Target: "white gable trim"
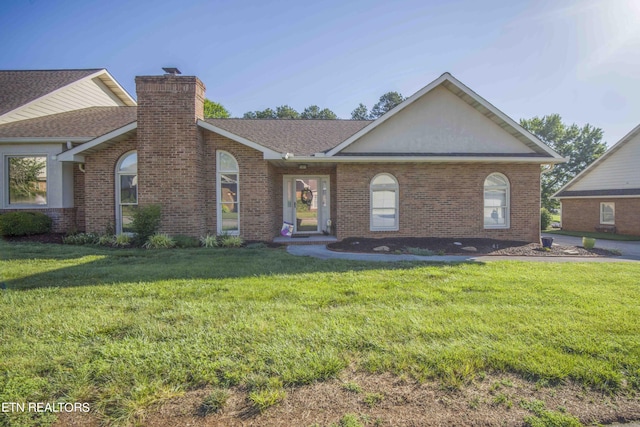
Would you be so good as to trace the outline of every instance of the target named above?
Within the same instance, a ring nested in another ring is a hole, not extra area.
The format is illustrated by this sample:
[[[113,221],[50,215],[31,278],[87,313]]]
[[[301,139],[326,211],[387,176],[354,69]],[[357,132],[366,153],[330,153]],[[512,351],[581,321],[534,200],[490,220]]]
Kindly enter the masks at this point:
[[[280,159],[292,163],[405,163],[409,162],[428,163],[519,163],[542,164],[553,164],[565,162],[565,158],[533,157],[503,156],[430,156],[372,156],[365,155],[361,156],[335,156],[331,157],[303,156],[297,156],[283,157]]]
[[[107,77],[100,79],[102,83],[118,97],[127,106],[137,106],[136,102],[126,91],[109,73],[105,68],[94,73],[70,83],[31,101],[1,115],[0,118],[8,116],[27,108],[39,102],[67,89],[72,86],[85,81],[93,79],[97,77]]]
[[[640,125],[638,125],[611,147],[601,156],[588,166],[571,180],[567,183],[554,194],[551,198],[567,198],[565,197],[557,197],[557,195],[565,191],[582,179],[601,164],[614,153],[625,145],[640,133]]]
[[[543,151],[555,159],[564,159],[556,153],[545,144],[510,118],[451,75],[450,73],[444,73],[438,78],[420,90],[390,111],[332,149],[328,151],[326,155],[330,157],[335,155],[397,114],[415,102],[430,91],[446,82],[451,84],[495,115],[508,126],[513,128],[520,134],[529,140],[533,145],[538,147]]]
[[[263,153],[263,159],[282,159],[285,154],[280,153],[240,136],[211,124],[203,120],[198,120],[197,125],[205,129],[223,136]]]
[[[74,148],[64,152],[58,155],[58,160],[64,162],[84,162],[84,157],[83,153],[100,145],[101,144],[119,136],[121,136],[133,130],[137,129],[137,121],[136,121],[94,139]]]

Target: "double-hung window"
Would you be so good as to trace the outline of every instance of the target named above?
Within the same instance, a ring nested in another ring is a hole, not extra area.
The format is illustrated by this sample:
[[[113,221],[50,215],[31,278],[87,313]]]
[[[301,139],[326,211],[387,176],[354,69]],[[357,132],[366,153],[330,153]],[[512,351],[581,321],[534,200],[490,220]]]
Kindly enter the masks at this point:
[[[398,197],[399,190],[398,183],[394,176],[384,173],[376,175],[371,181],[370,186],[370,231],[397,231],[399,228],[398,213],[399,195]]]

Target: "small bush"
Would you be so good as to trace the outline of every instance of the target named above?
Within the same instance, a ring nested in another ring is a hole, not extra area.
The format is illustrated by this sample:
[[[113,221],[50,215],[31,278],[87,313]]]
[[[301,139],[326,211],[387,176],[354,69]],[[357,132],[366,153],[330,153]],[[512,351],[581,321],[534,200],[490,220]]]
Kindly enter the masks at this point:
[[[218,237],[218,246],[226,248],[237,248],[242,246],[244,242],[240,236],[236,236],[224,234],[219,236]]]
[[[200,245],[199,240],[196,238],[190,236],[182,235],[177,235],[172,237],[175,242],[175,246],[179,248],[190,248],[199,247]]]
[[[72,234],[64,237],[63,242],[64,244],[75,245],[99,244],[100,235],[99,237],[97,234],[92,233],[80,233],[76,234]]]
[[[161,217],[161,209],[160,205],[148,205],[143,207],[137,207],[133,213],[133,219],[131,224],[131,228],[135,235],[135,241],[139,244],[143,244],[147,242],[151,236],[157,233],[160,225]]]
[[[544,207],[540,209],[540,218],[541,230],[545,230],[549,228],[551,224],[552,220],[552,214]]]
[[[213,236],[208,234],[205,236],[201,236],[199,240],[202,246],[209,248],[218,246],[217,236]]]
[[[98,244],[102,246],[111,246],[115,245],[117,238],[118,237],[110,234],[106,234],[101,236],[98,239]]]
[[[229,393],[225,390],[221,389],[215,389],[205,398],[198,411],[201,416],[205,416],[210,414],[219,412],[223,408],[227,401],[229,397]]]
[[[162,233],[158,233],[149,237],[147,241],[144,243],[143,247],[147,249],[152,249],[171,248],[175,246],[175,241],[169,235]]]
[[[52,219],[43,213],[37,212],[11,212],[0,215],[0,235],[5,236],[19,236],[41,234],[47,233],[51,231],[52,223]]]
[[[132,241],[132,237],[128,234],[122,234],[116,235],[113,245],[117,247],[126,247],[130,245]]]

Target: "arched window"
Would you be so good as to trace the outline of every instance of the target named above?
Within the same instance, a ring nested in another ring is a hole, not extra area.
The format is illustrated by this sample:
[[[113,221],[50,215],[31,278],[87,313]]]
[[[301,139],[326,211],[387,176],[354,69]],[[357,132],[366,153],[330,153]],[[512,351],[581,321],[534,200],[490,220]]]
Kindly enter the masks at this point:
[[[123,155],[118,162],[116,168],[116,231],[118,234],[132,232],[131,225],[134,210],[138,203],[138,196],[137,159],[137,151],[131,151]]]
[[[507,177],[500,173],[492,173],[484,180],[484,228],[509,228],[510,208],[510,186]]]
[[[383,173],[377,175],[371,180],[370,187],[370,231],[396,231],[399,229],[398,212],[398,191],[399,189],[397,180],[390,174]]]
[[[232,155],[225,151],[217,151],[217,230],[219,234],[239,234],[239,172],[238,164],[236,160]]]

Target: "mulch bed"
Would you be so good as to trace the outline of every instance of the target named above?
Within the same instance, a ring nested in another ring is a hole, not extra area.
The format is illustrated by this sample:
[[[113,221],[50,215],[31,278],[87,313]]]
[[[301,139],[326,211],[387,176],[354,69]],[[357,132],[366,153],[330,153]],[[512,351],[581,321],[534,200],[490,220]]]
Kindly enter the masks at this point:
[[[375,253],[408,254],[420,254],[415,249],[429,250],[435,255],[489,255],[512,256],[573,256],[588,257],[611,256],[616,254],[608,250],[596,248],[586,249],[582,247],[553,245],[551,249],[543,249],[541,244],[516,241],[474,238],[459,239],[445,238],[383,238],[379,239],[367,238],[348,238],[341,241],[326,245],[330,250],[342,252]],[[373,250],[386,246],[389,250]],[[476,250],[466,250],[462,248],[475,248]]]
[[[50,233],[46,234],[42,234],[26,236],[6,236],[2,238],[5,240],[11,242],[39,243],[45,243],[62,244],[63,242],[64,233]]]

